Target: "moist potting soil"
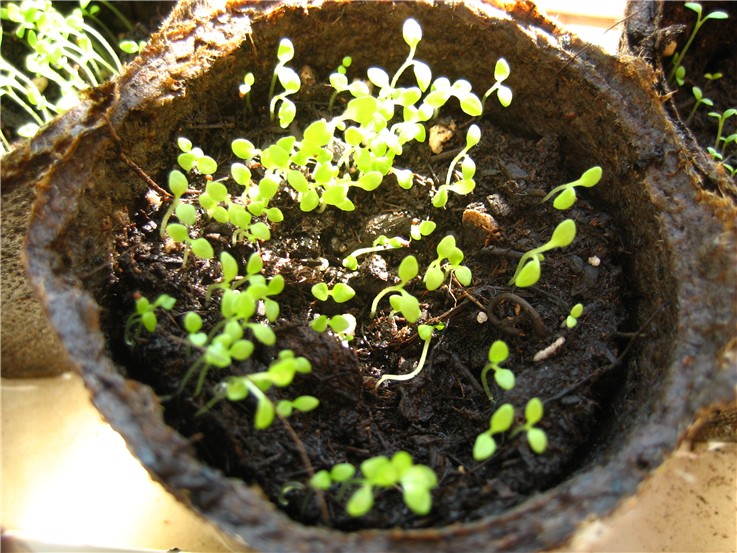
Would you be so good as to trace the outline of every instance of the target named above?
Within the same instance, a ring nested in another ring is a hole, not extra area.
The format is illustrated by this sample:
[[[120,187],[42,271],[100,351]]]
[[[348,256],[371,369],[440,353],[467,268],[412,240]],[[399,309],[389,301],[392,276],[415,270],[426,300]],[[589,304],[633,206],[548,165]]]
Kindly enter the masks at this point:
[[[187,344],[181,315],[191,309],[202,315],[208,331],[219,321],[219,290],[207,301],[207,288],[221,277],[219,263],[190,257],[184,268],[182,247],[161,239],[159,226],[167,203],[150,190],[120,235],[104,324],[114,356],[128,376],[151,386],[163,400],[166,421],[192,442],[202,459],[226,474],[260,486],[268,497],[298,521],[343,529],[443,526],[501,512],[566,479],[604,439],[612,413],[607,401],[617,388],[626,346],[635,337],[629,328],[619,259],[624,253],[619,231],[603,206],[589,203],[584,192],[571,210],[562,212],[541,199],[555,186],[578,178],[562,171],[565,144],[553,137],[516,135],[496,127],[488,117],[478,120],[483,140],[470,152],[478,167],[476,189],[467,196],[453,195],[445,210],[431,206],[431,183],[443,182],[451,159],[463,144],[470,118],[458,110],[429,123],[455,130],[439,155],[423,142],[406,149],[397,165],[413,167],[418,176],[414,188],[405,191],[389,176],[377,191],[352,191],[356,211],[345,212],[329,206],[322,212],[303,213],[287,188],[272,201],[284,212],[284,222],[272,224],[272,239],[258,244],[231,243],[233,228],[202,217],[192,235],[205,236],[216,250],[232,253],[242,269],[251,253],[260,252],[266,278],[281,273],[287,285],[276,299],[282,311],[274,327],[278,338],[275,347],[258,346],[252,358],[223,369],[210,368],[203,392],[195,397],[193,381],[182,390],[181,381],[200,354]],[[369,457],[402,451],[436,471],[440,484],[433,492],[433,509],[426,517],[411,513],[396,490],[381,491],[370,514],[354,519],[345,514],[346,497],[326,492],[327,520],[313,492],[305,488],[311,472],[345,461],[357,465]],[[417,364],[423,344],[413,326],[392,312],[385,299],[374,319],[369,316],[371,301],[385,286],[395,283],[397,266],[406,254],[416,255],[422,270],[435,258],[439,240],[453,234],[474,277],[468,288],[454,282],[428,293],[418,278],[407,289],[420,299],[424,321],[446,324],[433,338],[426,366],[414,380],[374,385],[383,374],[411,372]],[[226,377],[265,370],[281,349],[289,349],[311,361],[313,373],[298,376],[288,388],[268,392],[274,399],[309,394],[320,399],[320,407],[260,431],[253,428],[255,401],[219,402],[201,412]],[[526,402],[536,396],[543,401],[545,414],[541,425],[549,438],[546,452],[533,454],[523,433],[499,437],[499,450],[486,462],[473,461],[474,438],[489,427],[489,417],[501,403],[513,403],[520,424]],[[242,136],[263,147],[284,136],[262,110],[243,127],[243,113],[223,114],[217,131],[198,144],[220,162],[221,172],[234,160],[229,141]],[[508,285],[522,253],[548,241],[555,226],[565,218],[574,218],[578,231],[572,246],[545,254],[542,279],[533,287],[521,289]],[[138,292],[152,299],[164,292],[178,299],[172,312],[160,315],[156,333],[143,333],[131,349],[123,343],[124,327]],[[403,248],[361,258],[357,272],[342,267],[341,260],[356,248],[368,246],[380,235],[407,237],[413,219],[436,221],[436,232]],[[485,394],[479,378],[493,341],[502,339],[510,346],[510,358],[503,364],[516,375],[516,387],[506,392],[492,382],[493,402]],[[333,334],[313,331],[308,324],[316,314],[350,313],[358,320],[354,340],[345,345]],[[357,295],[345,304],[317,301],[311,292],[313,284],[347,282]],[[574,329],[562,325],[572,305],[581,302],[585,312]],[[326,99],[317,94],[306,111],[326,116]],[[564,341],[540,362],[532,359],[562,337]],[[190,189],[201,190],[206,182],[203,176],[191,176]],[[297,127],[305,128],[311,119],[297,119]],[[230,193],[240,195],[240,187],[232,183]],[[264,171],[254,164],[255,176]]]

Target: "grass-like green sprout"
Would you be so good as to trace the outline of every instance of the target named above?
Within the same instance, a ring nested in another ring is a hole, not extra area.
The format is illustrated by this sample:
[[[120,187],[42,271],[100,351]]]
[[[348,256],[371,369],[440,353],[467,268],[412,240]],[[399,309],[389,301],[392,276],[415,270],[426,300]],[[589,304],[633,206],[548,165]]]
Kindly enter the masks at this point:
[[[320,282],[312,287],[311,291],[314,297],[321,301],[327,301],[331,296],[336,303],[343,303],[348,301],[355,296],[355,290],[347,284],[338,282],[331,290],[326,283]]]
[[[542,203],[546,201],[557,194],[557,196],[553,202],[553,206],[557,209],[562,210],[570,209],[577,199],[575,187],[579,186],[589,188],[595,186],[600,180],[603,172],[601,166],[594,166],[583,173],[580,178],[572,182],[561,185],[556,187],[542,199]]]
[[[714,11],[703,17],[703,7],[698,2],[688,2],[683,5],[696,13],[697,19],[692,32],[682,50],[673,56],[671,70],[668,79],[668,83],[678,82],[679,86],[683,84],[685,75],[685,70],[683,67],[683,60],[688,50],[692,44],[698,32],[707,20],[712,19],[720,20],[728,18],[728,13],[721,11]]]
[[[309,483],[313,489],[325,491],[329,490],[333,484],[339,484],[343,492],[358,485],[358,489],[353,492],[346,505],[346,512],[353,517],[359,517],[368,513],[373,507],[375,490],[399,487],[402,491],[404,503],[416,514],[422,516],[428,514],[432,508],[432,489],[436,487],[438,482],[435,472],[425,465],[415,464],[410,454],[405,451],[398,451],[390,459],[383,455],[370,458],[361,463],[359,477],[354,466],[348,463],[337,464],[329,470],[320,470],[314,474]]]
[[[278,359],[272,363],[267,371],[241,376],[235,376],[228,378],[225,382],[225,397],[231,401],[241,401],[250,395],[256,399],[257,403],[256,412],[254,418],[254,426],[258,429],[269,428],[277,413],[284,417],[290,416],[294,410],[301,412],[307,412],[316,408],[319,404],[318,399],[311,396],[301,396],[293,400],[282,400],[275,405],[265,394],[272,386],[285,387],[290,385],[297,373],[305,374],[311,372],[311,366],[307,358],[295,356],[291,350],[282,350],[279,354]]]
[[[469,127],[466,137],[466,143],[464,147],[455,157],[450,164],[446,178],[445,184],[440,186],[432,200],[432,205],[439,208],[445,206],[448,200],[448,192],[449,190],[461,195],[469,194],[475,187],[474,177],[476,168],[472,158],[468,155],[468,151],[479,143],[481,138],[481,132],[479,127],[474,124]],[[461,165],[461,179],[451,184],[455,167],[460,161]]]
[[[424,343],[420,358],[416,367],[412,372],[405,374],[385,374],[376,382],[375,389],[378,389],[385,381],[405,381],[413,379],[421,372],[424,367],[429,350],[430,344],[435,331],[441,331],[445,328],[443,323],[439,323],[434,325],[418,325],[417,331],[420,338]]]
[[[515,378],[514,374],[511,370],[501,367],[500,364],[507,360],[509,356],[509,350],[507,344],[503,341],[497,339],[490,347],[488,354],[488,362],[483,369],[481,375],[481,381],[485,392],[490,401],[495,401],[488,382],[488,371],[493,370],[496,383],[504,390],[511,390],[515,385]]]
[[[180,171],[174,170],[170,172],[168,179],[168,186],[173,196],[171,203],[164,215],[160,224],[160,235],[163,240],[166,236],[166,227],[171,216],[179,205],[181,197],[188,190],[188,182],[186,176]]]
[[[534,426],[542,419],[544,412],[543,403],[539,398],[535,397],[529,400],[525,408],[525,423],[512,432],[512,436],[524,431],[527,433],[527,441],[533,451],[538,454],[542,454],[547,448],[547,435],[543,430]]]
[[[126,345],[132,347],[140,336],[143,329],[150,333],[155,332],[158,322],[157,316],[155,310],[159,308],[169,311],[172,309],[176,301],[174,298],[166,294],[160,294],[152,304],[144,295],[137,298],[135,304],[135,312],[131,315],[127,319],[124,331],[124,338]]]
[[[702,104],[709,107],[713,107],[713,101],[708,98],[704,97],[702,90],[698,87],[694,86],[692,89],[692,93],[695,99],[695,102],[685,122],[686,125],[689,125],[693,118],[699,106]]]
[[[584,309],[583,304],[577,302],[571,309],[563,324],[566,328],[570,329],[574,328],[577,324],[579,319],[583,313]]]
[[[270,87],[269,95],[270,101],[270,112],[271,120],[274,120],[275,115],[278,115],[279,123],[282,128],[288,127],[294,119],[296,115],[296,105],[286,97],[299,91],[301,84],[299,76],[295,71],[285,65],[289,61],[294,57],[294,48],[292,42],[285,38],[280,41],[278,48],[277,57],[279,61],[275,68]],[[284,90],[282,93],[275,95],[275,85],[277,78]],[[278,111],[276,113],[276,106],[281,101]]]
[[[462,250],[456,246],[455,238],[450,234],[440,241],[436,248],[437,258],[430,263],[423,278],[426,288],[431,291],[438,289],[449,275],[454,275],[463,286],[471,285],[472,275],[471,271],[468,267],[461,265],[464,258],[464,254]]]
[[[574,240],[576,233],[576,229],[575,222],[571,219],[566,219],[557,225],[549,242],[539,247],[524,253],[520,260],[517,269],[508,284],[522,288],[534,285],[539,279],[541,275],[541,267],[540,263],[543,258],[543,253],[555,248],[566,247]]]
[[[388,294],[394,294],[389,297],[390,303],[393,309],[401,313],[408,322],[413,323],[417,321],[421,315],[421,311],[418,300],[411,294],[405,290],[405,286],[418,275],[419,271],[417,259],[414,256],[410,255],[404,258],[400,264],[398,269],[399,283],[385,288],[374,298],[371,307],[370,316],[375,318],[378,306],[382,298]]]
[[[489,428],[477,436],[473,448],[473,456],[475,461],[480,462],[488,459],[496,452],[497,444],[493,434],[500,434],[510,429],[514,421],[514,407],[509,403],[505,403],[497,408],[490,419]]]

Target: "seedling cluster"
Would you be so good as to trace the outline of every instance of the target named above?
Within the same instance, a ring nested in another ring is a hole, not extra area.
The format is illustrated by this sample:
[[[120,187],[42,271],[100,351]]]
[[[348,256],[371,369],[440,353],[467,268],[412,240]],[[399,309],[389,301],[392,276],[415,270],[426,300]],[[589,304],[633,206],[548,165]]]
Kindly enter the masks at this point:
[[[366,79],[348,82],[347,73],[352,60],[346,56],[329,80],[333,89],[328,108],[330,115],[308,123],[300,136],[285,135],[272,144],[259,147],[246,138],[236,138],[230,145],[236,160],[225,175],[216,160],[186,138],[178,138],[178,169],[170,172],[168,185],[173,198],[162,219],[160,231],[169,249],[182,249],[183,264],[213,262],[217,253],[201,230],[207,221],[215,221],[232,229],[231,245],[249,245],[254,251],[244,264],[225,249],[218,254],[222,277],[208,288],[206,301],[219,301],[219,321],[205,320],[194,310],[180,315],[188,346],[197,356],[181,381],[180,394],[196,376],[192,395],[202,395],[210,368],[229,369],[234,373],[217,384],[203,410],[211,409],[219,400],[255,400],[254,427],[266,430],[276,418],[318,409],[319,399],[308,395],[275,402],[267,394],[272,387],[287,388],[298,375],[311,372],[310,361],[283,349],[265,370],[241,375],[258,344],[276,346],[276,336],[271,326],[280,316],[278,297],[286,285],[280,273],[266,280],[263,260],[257,249],[271,238],[271,228],[285,217],[274,201],[294,201],[301,211],[355,210],[356,189],[370,192],[392,183],[409,190],[418,180],[412,169],[400,166],[408,143],[425,141],[427,124],[454,97],[465,114],[479,118],[492,94],[505,108],[512,100],[512,90],[504,84],[511,70],[503,58],[496,63],[493,83],[480,99],[466,80],[433,79],[431,68],[414,57],[423,32],[412,18],[404,23],[403,38],[410,50],[406,59],[392,76],[379,67],[368,68]],[[415,330],[423,345],[418,365],[407,374],[384,374],[375,385],[406,381],[419,375],[426,362],[433,337],[446,326],[429,315],[414,292],[421,281],[428,294],[471,286],[474,279],[454,236],[449,234],[438,241],[435,256],[423,269],[414,253],[405,254],[391,280],[372,300],[369,317],[383,316]],[[376,491],[386,488],[401,488],[406,505],[416,514],[427,515],[432,505],[431,491],[438,483],[431,468],[415,464],[409,453],[400,450],[391,457],[373,457],[360,464],[360,477],[354,465],[342,463],[316,473],[310,480],[311,489],[323,491],[356,488],[346,506],[349,516],[362,516],[371,509]],[[314,284],[310,290],[317,302],[349,303],[357,292],[344,280],[359,269],[359,258],[399,249],[410,249],[433,234],[437,224],[430,219],[415,219],[407,236],[382,236],[346,255],[334,281]],[[514,409],[509,403],[496,408],[488,430],[479,435],[472,455],[478,460],[490,458],[496,446],[493,436],[512,429],[512,434],[525,431],[532,451],[543,453],[548,439],[537,425],[543,416],[542,403],[534,397],[525,408],[525,421],[513,429]],[[469,152],[482,140],[480,127],[472,123],[466,132],[465,144],[449,165],[445,179],[429,189],[427,202],[439,210],[445,208],[454,195],[466,195],[474,191],[476,166]],[[300,76],[287,64],[295,57],[292,42],[283,38],[278,47],[277,64],[271,77],[268,106],[271,119],[286,129],[294,121],[298,108],[292,97],[300,91]],[[528,288],[540,280],[543,253],[570,245],[576,235],[575,221],[567,218],[556,227],[549,242],[523,254],[509,285]],[[510,354],[506,342],[494,341],[480,379],[491,403],[495,402],[488,379],[490,370],[498,387],[509,391],[515,384],[514,372],[501,366]],[[125,330],[131,345],[140,338],[141,330],[156,331],[154,308],[172,309],[173,301],[163,296],[153,303],[139,302]],[[576,181],[554,188],[545,200],[556,196],[553,205],[562,211],[576,202],[576,187],[593,187],[602,177],[601,167],[591,167]],[[329,331],[348,344],[360,323],[348,313],[331,316],[316,314],[310,326],[317,332]],[[248,72],[238,90],[252,112],[251,94],[256,77]],[[411,71],[413,78],[406,87],[398,85],[402,76]],[[343,113],[332,115],[340,103]]]
[[[19,137],[31,137],[58,114],[62,113],[77,103],[80,91],[98,85],[122,69],[121,61],[116,51],[102,33],[87,23],[89,19],[94,20],[109,36],[113,44],[117,42],[114,35],[96,18],[101,8],[87,0],[79,0],[79,7],[74,9],[66,16],[58,12],[50,0],[24,0],[20,3],[6,2],[0,9],[0,19],[15,24],[14,38],[23,41],[31,53],[25,57],[25,71],[17,68],[0,55],[0,96],[12,101],[26,113],[31,120],[15,129]],[[112,2],[100,2],[118,17],[130,31],[134,28]],[[127,53],[134,53],[144,45],[130,40],[119,43],[120,50]],[[0,151],[11,149],[9,142],[3,134]]]
[[[737,138],[737,132],[725,133],[725,123],[737,113],[737,106],[731,106],[721,111],[709,111],[707,116],[716,119],[717,129],[714,144],[705,148],[713,160],[719,162],[726,171],[733,177],[737,174],[737,166],[733,160],[736,152]],[[668,82],[671,86],[676,85],[680,87],[684,86],[686,82],[686,70],[683,64],[684,57],[693,43],[698,32],[708,20],[723,20],[729,17],[727,13],[718,9],[703,16],[702,4],[695,2],[686,2],[683,6],[696,14],[697,19],[684,47],[672,56],[671,67],[668,77]],[[685,120],[686,126],[691,123],[700,106],[714,107],[714,102],[704,95],[704,90],[698,86],[692,86],[691,90],[694,100],[694,104]],[[707,80],[707,85],[723,77],[723,73],[707,73],[702,76]]]
[[[347,462],[335,465],[329,470],[319,470],[310,480],[310,485],[313,489],[326,491],[336,484],[340,489],[340,495],[344,495],[349,489],[357,487],[346,504],[346,512],[353,517],[363,516],[371,510],[377,490],[399,487],[402,492],[404,502],[416,515],[427,515],[432,507],[431,490],[437,486],[437,476],[432,469],[424,465],[414,463],[410,454],[405,451],[398,451],[390,459],[385,456],[371,457],[360,464],[360,475],[358,475],[355,467]]]

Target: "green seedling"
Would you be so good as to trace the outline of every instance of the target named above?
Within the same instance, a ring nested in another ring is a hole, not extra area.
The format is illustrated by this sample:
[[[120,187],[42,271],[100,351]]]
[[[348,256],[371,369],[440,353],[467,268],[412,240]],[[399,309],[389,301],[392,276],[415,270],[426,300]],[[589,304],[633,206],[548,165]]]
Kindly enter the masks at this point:
[[[273,386],[282,388],[289,385],[297,374],[306,374],[311,372],[311,364],[305,357],[296,357],[292,351],[282,349],[277,360],[272,363],[267,371],[241,376],[230,377],[224,383],[224,397],[231,401],[240,401],[249,396],[254,397],[257,403],[256,411],[254,417],[254,427],[261,430],[269,427],[277,414],[284,417],[290,416],[294,410],[301,412],[308,412],[316,408],[320,401],[312,396],[301,396],[293,400],[282,400],[275,406],[265,393]]]
[[[511,370],[501,367],[500,364],[507,360],[509,355],[509,350],[507,345],[504,341],[498,340],[491,345],[488,354],[488,362],[483,369],[481,375],[481,379],[484,390],[490,401],[495,402],[488,381],[488,371],[493,370],[496,383],[504,390],[511,390],[515,384],[515,378],[514,374]]]
[[[184,244],[185,248],[183,258],[182,267],[186,266],[190,250],[201,259],[211,259],[214,255],[214,251],[208,240],[202,237],[194,239],[190,236],[190,229],[196,222],[197,217],[195,208],[190,204],[179,203],[174,212],[181,223],[171,223],[166,226],[166,234],[175,242]]]
[[[218,164],[212,157],[205,155],[201,148],[193,147],[192,141],[184,137],[180,137],[176,142],[182,153],[178,157],[177,161],[181,168],[188,172],[197,169],[201,174],[208,175],[213,175],[217,170]]]
[[[330,98],[328,105],[328,111],[332,113],[335,100],[340,93],[350,89],[347,76],[347,70],[352,63],[352,58],[349,56],[345,56],[336,71],[329,76],[329,81],[334,90]]]
[[[168,186],[173,196],[171,203],[164,215],[160,224],[160,234],[162,239],[165,239],[166,235],[166,227],[171,216],[179,205],[182,195],[186,193],[189,185],[186,176],[181,172],[177,170],[174,170],[170,172],[168,179]]]
[[[368,513],[373,506],[375,490],[399,487],[402,491],[405,504],[417,515],[427,515],[432,508],[431,490],[437,486],[437,477],[433,470],[424,465],[415,464],[410,454],[404,451],[398,451],[390,459],[385,456],[373,457],[362,462],[360,466],[361,475],[357,476],[355,467],[347,463],[341,463],[334,466],[329,470],[321,470],[314,474],[309,483],[314,490],[328,491],[333,484],[338,484],[343,493],[352,487],[359,487],[353,492],[346,505],[346,512],[353,517],[359,517]]]
[[[480,142],[481,136],[480,128],[474,124],[469,127],[466,137],[466,143],[464,147],[455,157],[452,161],[449,167],[447,177],[444,185],[440,186],[432,200],[432,205],[438,208],[444,207],[448,200],[448,191],[452,191],[458,194],[463,195],[469,194],[475,187],[474,177],[476,168],[475,164],[468,154],[469,150]],[[461,164],[461,178],[451,185],[455,167],[460,162]]]
[[[331,289],[329,289],[326,283],[322,282],[313,286],[311,290],[314,297],[321,301],[327,301],[331,296],[336,303],[343,303],[348,301],[355,296],[355,290],[345,283],[338,283]]]
[[[16,39],[22,40],[31,53],[25,57],[25,73],[0,56],[0,95],[14,102],[26,112],[32,120],[16,129],[19,136],[31,137],[57,114],[62,113],[77,103],[81,91],[98,85],[111,76],[120,72],[122,65],[114,48],[96,29],[87,24],[85,18],[92,15],[93,10],[87,10],[87,1],[80,1],[80,7],[72,9],[65,15],[59,12],[50,0],[25,0],[21,3],[7,2],[0,7],[0,19],[15,25],[14,34]],[[4,23],[3,34],[12,32]],[[3,136],[3,144],[9,149],[8,141]],[[46,95],[46,89],[53,90],[54,94]],[[114,6],[106,5],[114,11]]]
[[[546,201],[557,194],[553,204],[556,209],[563,210],[569,209],[575,202],[577,198],[576,194],[575,187],[580,186],[588,188],[595,186],[600,180],[602,176],[602,168],[598,166],[594,166],[583,173],[580,178],[572,182],[555,187],[552,191],[543,198],[542,202]]]
[[[391,305],[394,310],[400,312],[408,322],[415,323],[421,315],[421,311],[418,300],[415,297],[405,290],[405,286],[418,275],[419,271],[417,260],[414,256],[410,255],[402,260],[398,269],[399,283],[385,288],[374,298],[371,306],[370,317],[375,318],[378,305],[382,298],[388,294],[392,294],[389,299]]]
[[[436,227],[436,223],[432,221],[428,220],[419,221],[415,220],[412,223],[410,230],[410,236],[412,240],[419,241],[424,237],[428,236],[433,233]]]
[[[720,20],[728,18],[728,13],[721,11],[714,11],[702,17],[703,8],[698,2],[686,2],[683,6],[695,12],[698,17],[693,30],[682,50],[673,56],[671,72],[668,77],[668,83],[678,82],[679,86],[683,85],[685,74],[685,68],[683,68],[683,60],[688,50],[692,44],[698,32],[707,20],[712,19]]]
[[[692,87],[692,93],[695,99],[695,103],[690,112],[685,122],[686,125],[689,125],[693,118],[699,106],[702,104],[709,107],[713,107],[713,101],[708,98],[704,97],[702,90],[698,87]]]
[[[239,87],[239,94],[240,98],[245,98],[246,100],[247,109],[248,113],[253,113],[253,109],[251,99],[251,94],[252,88],[255,83],[255,75],[251,72],[247,72],[244,76],[243,83]]]
[[[582,303],[576,303],[571,309],[563,324],[563,325],[569,329],[574,328],[577,324],[579,319],[583,313],[584,308]]]
[[[490,420],[488,429],[477,436],[473,448],[473,458],[478,462],[484,461],[490,458],[495,452],[497,448],[497,443],[493,436],[505,432],[510,429],[514,421],[514,407],[509,403],[505,403],[496,409]]]
[[[294,57],[294,47],[290,40],[285,38],[280,41],[277,54],[278,62],[275,68],[269,91],[271,121],[278,115],[279,123],[282,128],[288,127],[294,119],[296,115],[296,105],[286,97],[292,95],[299,91],[301,84],[299,76],[294,70],[284,65]],[[274,96],[275,86],[277,79],[285,91]],[[275,108],[279,102],[281,102],[277,113]]]
[[[409,247],[410,242],[403,238],[398,236],[389,238],[384,235],[381,235],[374,240],[371,247],[360,248],[350,253],[342,262],[343,266],[354,271],[358,269],[358,257],[370,253],[374,253],[394,249]],[[410,232],[410,239],[418,241],[434,232],[437,224],[430,220],[418,221],[412,221]]]
[[[496,62],[494,74],[495,83],[489,88],[481,99],[482,107],[483,109],[485,107],[486,101],[494,92],[497,92],[497,97],[500,103],[503,107],[507,107],[511,104],[513,97],[512,91],[508,86],[500,84],[508,78],[511,72],[508,62],[503,58],[501,58]]]
[[[378,389],[385,381],[405,381],[413,379],[422,371],[429,351],[429,347],[435,331],[442,331],[445,325],[442,323],[434,325],[418,325],[418,334],[420,339],[424,341],[422,352],[416,368],[411,372],[407,374],[385,374],[376,382],[375,389]]]
[[[455,239],[452,235],[448,235],[440,241],[436,249],[438,257],[431,262],[424,276],[423,280],[428,290],[432,291],[438,289],[450,275],[455,275],[456,279],[464,286],[470,286],[472,278],[471,270],[468,267],[461,265],[464,258],[464,253],[456,245]]]
[[[410,50],[407,58],[394,75],[390,85],[391,88],[396,88],[399,79],[404,71],[412,67],[418,85],[421,92],[424,92],[429,87],[432,78],[430,68],[425,63],[415,60],[416,48],[422,38],[422,30],[416,20],[410,18],[405,21],[402,32],[405,43],[409,46]]]
[[[353,271],[357,270],[358,266],[358,257],[366,254],[407,247],[409,246],[409,242],[406,240],[398,236],[389,238],[384,235],[381,235],[375,239],[371,247],[361,248],[355,250],[345,258],[342,261],[343,266]]]
[[[235,289],[248,282],[252,282],[254,277],[260,273],[263,267],[263,263],[262,259],[258,253],[252,253],[247,262],[246,269],[247,277],[238,277],[239,270],[237,261],[231,254],[226,251],[222,251],[219,258],[221,266],[222,276],[220,282],[209,285],[206,296],[206,301],[208,301],[215,290],[219,289],[224,290]],[[283,281],[282,276],[277,277]]]
[[[723,140],[722,133],[723,135],[724,125],[726,121],[737,113],[737,109],[729,108],[722,113],[714,112],[709,112],[707,116],[715,118],[718,120],[718,126],[716,138],[713,149],[718,152],[720,151],[720,144]]]
[[[544,412],[543,404],[540,399],[535,397],[529,400],[525,408],[525,423],[521,426],[515,429],[512,433],[513,436],[523,431],[527,433],[527,440],[530,447],[536,454],[541,454],[547,449],[547,435],[543,430],[534,426],[542,419]]]
[[[356,326],[356,318],[347,313],[342,315],[335,315],[329,318],[325,315],[319,315],[311,322],[311,328],[318,332],[325,332],[329,327],[343,342],[348,342],[354,339]]]
[[[539,247],[525,253],[520,260],[516,271],[509,284],[513,284],[521,288],[532,286],[539,280],[541,273],[541,268],[540,263],[543,258],[543,253],[552,249],[568,246],[573,240],[576,234],[576,229],[575,222],[571,219],[566,219],[559,224],[554,231],[550,241]]]
[[[132,347],[140,336],[143,329],[150,333],[156,332],[158,321],[155,309],[160,308],[166,311],[170,311],[173,307],[176,301],[174,298],[166,294],[160,294],[152,304],[146,297],[141,296],[137,297],[135,304],[135,312],[127,319],[124,331],[124,338],[126,345]]]

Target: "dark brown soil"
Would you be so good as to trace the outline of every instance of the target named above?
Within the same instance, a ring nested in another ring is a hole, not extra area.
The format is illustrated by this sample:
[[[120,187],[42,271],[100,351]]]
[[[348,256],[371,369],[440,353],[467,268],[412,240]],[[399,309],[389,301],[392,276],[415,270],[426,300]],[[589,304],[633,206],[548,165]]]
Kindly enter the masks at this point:
[[[286,221],[272,226],[273,240],[259,245],[267,277],[280,272],[288,282],[279,298],[282,313],[276,326],[277,347],[258,347],[252,359],[224,370],[210,369],[204,394],[192,398],[192,386],[178,395],[179,382],[196,358],[185,345],[179,319],[188,310],[198,310],[210,328],[218,319],[218,301],[205,302],[206,287],[219,277],[218,264],[195,261],[182,271],[182,251],[167,249],[160,239],[158,225],[165,208],[142,198],[137,217],[121,236],[109,310],[104,320],[109,336],[120,336],[109,347],[129,376],[153,387],[164,400],[166,421],[194,443],[203,459],[226,474],[258,485],[291,516],[308,524],[324,524],[314,496],[295,487],[283,496],[283,486],[307,481],[309,472],[299,453],[304,449],[314,471],[345,461],[357,464],[369,457],[404,450],[437,472],[440,484],[433,494],[434,508],[426,518],[411,514],[394,490],[379,493],[373,512],[355,520],[344,514],[345,500],[326,495],[331,525],[341,529],[443,526],[501,512],[569,477],[604,438],[604,424],[612,414],[607,403],[617,386],[625,339],[618,334],[628,318],[620,268],[621,236],[603,206],[591,206],[583,196],[570,211],[560,212],[540,200],[545,191],[579,176],[560,172],[565,145],[547,137],[516,136],[502,131],[489,120],[480,120],[484,139],[472,152],[478,167],[476,190],[468,197],[453,196],[446,210],[437,210],[429,204],[429,187],[417,184],[407,192],[388,179],[375,193],[356,192],[354,212],[302,213],[284,191],[277,199]],[[431,261],[438,241],[449,233],[455,235],[475,278],[466,291],[455,285],[428,294],[418,282],[410,289],[422,302],[424,320],[438,318],[448,325],[433,343],[425,370],[411,382],[391,382],[374,392],[375,380],[385,373],[409,372],[417,363],[422,345],[412,326],[390,316],[386,300],[376,319],[368,318],[371,299],[392,280],[406,249],[383,254],[389,277],[376,256],[351,273],[341,267],[341,259],[356,246],[369,244],[380,233],[406,235],[412,218],[432,218],[439,226],[432,236],[411,245],[423,268]],[[274,392],[273,398],[312,394],[322,401],[318,410],[289,418],[298,442],[279,419],[263,432],[253,429],[253,402],[220,402],[202,416],[194,414],[211,398],[215,385],[229,375],[264,370],[283,347],[311,360],[313,373],[299,376],[289,388]],[[499,451],[487,462],[477,463],[472,458],[473,439],[486,428],[493,409],[478,380],[492,341],[504,338],[512,352],[505,365],[514,371],[518,383],[511,392],[495,389],[496,402],[512,402],[521,418],[526,401],[536,396],[545,401],[543,427],[550,445],[544,455],[533,455],[522,434],[501,438]],[[242,114],[222,114],[222,126],[209,134],[200,129],[181,129],[227,170],[231,161],[230,140],[243,135],[261,147],[278,137],[265,116],[250,128],[241,128]],[[568,216],[576,221],[579,235],[568,249],[546,253],[541,281],[534,288],[515,290],[508,285],[520,253],[547,242],[556,224]],[[123,327],[138,290],[151,299],[164,292],[178,298],[173,313],[161,318],[157,334],[144,334],[132,351],[123,344]],[[355,339],[348,348],[328,333],[318,334],[307,326],[315,313],[332,314],[349,311],[359,321]],[[409,150],[398,165],[409,166],[429,180],[444,179],[450,157],[432,155],[425,143]],[[546,330],[539,336],[528,316],[509,301],[498,303],[494,313],[503,323],[478,322],[492,299],[510,291],[532,304]],[[317,302],[309,292],[313,284],[323,280],[331,284],[345,280],[358,292],[346,305]],[[254,249],[249,243],[230,247],[230,230],[213,222],[201,230],[218,252],[226,248],[243,265]],[[468,207],[492,215],[498,226],[493,233],[461,220]],[[571,306],[580,301],[586,310],[577,328],[565,330],[560,326]],[[562,335],[567,341],[554,356],[537,363],[531,358]],[[469,118],[461,114],[450,114],[460,129],[446,149],[460,148]],[[304,111],[323,109],[319,101]]]

